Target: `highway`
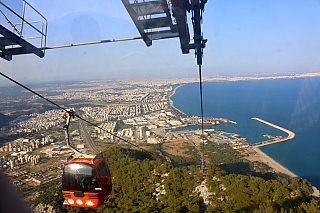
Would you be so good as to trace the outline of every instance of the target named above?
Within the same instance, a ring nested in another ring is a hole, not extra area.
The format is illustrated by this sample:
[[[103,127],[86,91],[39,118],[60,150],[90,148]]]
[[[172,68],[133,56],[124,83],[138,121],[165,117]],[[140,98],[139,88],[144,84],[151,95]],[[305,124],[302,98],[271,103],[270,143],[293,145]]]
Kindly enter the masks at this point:
[[[264,146],[268,145],[285,141],[292,139],[295,137],[295,133],[289,130],[284,128],[271,123],[259,118],[252,118],[252,120],[256,120],[263,123],[280,130],[285,132],[289,135],[286,137],[278,137],[274,139],[261,142],[257,143],[251,146],[258,147]]]
[[[99,153],[99,151],[95,145],[93,141],[84,124],[83,120],[79,119],[80,126],[83,133],[83,137],[85,141],[85,142],[90,150],[95,154]]]

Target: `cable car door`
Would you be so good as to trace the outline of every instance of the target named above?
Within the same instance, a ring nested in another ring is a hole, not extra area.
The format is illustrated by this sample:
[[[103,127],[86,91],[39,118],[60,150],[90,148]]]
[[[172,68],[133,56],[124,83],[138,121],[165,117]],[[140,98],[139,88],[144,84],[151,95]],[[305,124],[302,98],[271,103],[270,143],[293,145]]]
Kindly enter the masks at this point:
[[[110,173],[106,163],[104,162],[106,161],[101,161],[98,165],[97,167],[99,171],[101,178],[101,180],[103,188],[104,195],[107,196],[111,191],[111,186]]]

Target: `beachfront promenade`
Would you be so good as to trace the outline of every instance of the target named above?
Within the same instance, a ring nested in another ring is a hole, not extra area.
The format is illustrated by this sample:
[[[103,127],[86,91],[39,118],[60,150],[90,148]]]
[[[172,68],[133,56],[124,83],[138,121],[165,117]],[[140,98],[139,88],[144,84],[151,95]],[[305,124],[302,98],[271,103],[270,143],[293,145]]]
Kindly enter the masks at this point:
[[[251,119],[256,120],[258,121],[266,124],[270,126],[278,129],[287,133],[288,135],[288,137],[277,137],[274,139],[261,142],[254,144],[251,146],[258,147],[264,146],[268,145],[281,142],[292,139],[295,137],[295,133],[282,127],[276,125],[266,121],[259,118],[253,118]]]

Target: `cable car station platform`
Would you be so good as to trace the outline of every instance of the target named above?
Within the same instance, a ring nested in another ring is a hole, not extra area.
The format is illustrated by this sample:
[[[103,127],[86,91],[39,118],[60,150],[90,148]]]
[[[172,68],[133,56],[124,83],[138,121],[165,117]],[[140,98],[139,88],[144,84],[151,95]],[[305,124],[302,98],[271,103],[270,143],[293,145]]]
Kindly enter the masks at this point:
[[[179,0],[171,0],[172,8],[168,4],[167,0],[152,0],[148,1],[142,0],[122,0],[122,2],[134,23],[140,34],[147,46],[152,46],[152,40],[154,40],[179,37],[182,51],[182,53],[189,53],[189,31],[187,23],[186,12],[185,7],[184,9],[183,1]]]
[[[44,57],[44,52],[39,49],[28,42],[22,38],[11,32],[1,25],[0,26],[0,34],[3,36],[0,36],[0,57],[9,61],[12,60],[12,56],[15,55],[27,54],[32,53],[42,58]]]
[[[46,18],[42,15],[26,1],[21,2],[23,5],[23,11],[21,16],[15,11],[10,7],[11,2],[7,1],[8,5],[7,6],[4,2],[0,1],[0,57],[8,61],[11,61],[13,55],[31,54],[32,53],[36,55],[41,58],[43,58],[45,54],[45,50],[41,49],[46,46],[47,21]],[[39,16],[39,20],[26,21],[25,14],[26,8],[33,10]],[[38,45],[34,44],[39,41]],[[8,30],[11,28],[13,30]]]

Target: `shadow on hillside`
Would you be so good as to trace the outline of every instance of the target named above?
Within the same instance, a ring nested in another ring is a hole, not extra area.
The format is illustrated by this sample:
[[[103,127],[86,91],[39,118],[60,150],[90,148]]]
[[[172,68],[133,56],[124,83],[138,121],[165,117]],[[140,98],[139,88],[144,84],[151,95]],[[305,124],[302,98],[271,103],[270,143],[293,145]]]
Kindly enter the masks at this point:
[[[285,176],[285,174],[279,173],[279,174],[271,172],[257,172],[253,170],[249,162],[236,162],[238,163],[222,164],[218,165],[222,170],[226,171],[227,174],[240,174],[252,176],[261,177],[265,179],[277,179],[278,176],[289,178],[288,176]]]
[[[193,158],[186,158],[186,157],[170,155],[164,152],[161,153],[164,155],[158,154],[160,153],[154,151],[144,150],[136,148],[126,148],[122,147],[121,150],[122,153],[127,155],[138,160],[143,160],[147,159],[150,160],[161,159],[164,161],[166,161],[175,167],[184,167],[192,165],[200,165],[200,162]],[[276,179],[279,177],[290,179],[291,177],[288,175],[283,173],[265,172],[258,172],[254,170],[250,162],[236,162],[238,163],[221,164],[217,166],[228,174],[239,174],[258,177],[261,177],[267,180]],[[316,178],[307,179],[312,182]]]
[[[137,159],[138,160],[142,160],[146,159],[151,160],[155,159],[155,156],[153,156],[153,153],[151,153],[146,150],[144,152],[144,150],[133,149],[123,148],[123,147],[120,149],[121,153],[128,155],[133,158]]]
[[[169,163],[173,166],[176,167],[184,167],[192,165],[199,165],[200,163],[195,159],[191,157],[186,157],[171,155],[165,152],[160,152],[156,149],[146,150],[145,148],[144,150],[136,148],[128,148],[122,147],[121,149],[121,153],[128,155],[133,158],[137,159],[138,160],[144,160],[146,159],[151,160],[160,159]]]

